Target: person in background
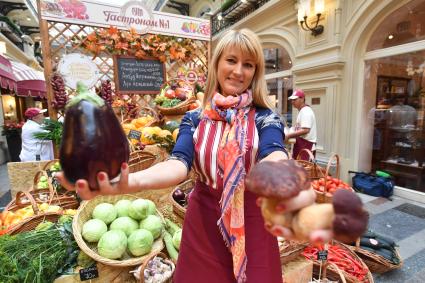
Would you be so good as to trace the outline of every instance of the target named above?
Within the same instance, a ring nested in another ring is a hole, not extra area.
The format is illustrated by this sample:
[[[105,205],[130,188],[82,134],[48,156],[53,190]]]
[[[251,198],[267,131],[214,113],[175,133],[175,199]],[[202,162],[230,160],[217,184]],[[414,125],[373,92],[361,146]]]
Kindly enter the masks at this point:
[[[256,203],[257,195],[245,190],[244,177],[256,162],[284,160],[288,158],[283,142],[284,138],[283,126],[278,115],[273,112],[271,104],[267,100],[267,91],[262,47],[257,36],[251,30],[243,29],[239,31],[232,30],[222,35],[216,46],[210,62],[205,94],[201,108],[186,113],[182,120],[176,143],[170,158],[145,170],[129,174],[128,164],[122,164],[120,181],[111,184],[105,172],[98,172],[99,191],[92,191],[88,186],[87,180],[79,180],[74,184],[69,183],[64,177],[63,173],[57,174],[61,184],[69,190],[75,190],[84,199],[89,199],[99,195],[134,193],[143,190],[166,188],[177,185],[187,179],[189,170],[193,167],[198,174],[198,178],[190,196],[183,226],[183,231],[178,260],[172,282],[181,283],[196,283],[203,282],[214,283],[257,282],[282,283],[281,265],[276,235],[292,238],[292,231],[277,225],[266,227],[259,208]],[[313,203],[315,199],[315,192],[311,189],[301,192],[298,196],[279,204],[279,211],[286,212],[296,210]],[[331,235],[317,231],[316,235],[311,235],[312,239],[329,239]]]
[[[34,133],[40,132],[44,131],[41,126],[45,117],[44,118],[44,114],[48,109],[28,108],[24,114],[27,119],[26,123],[22,126],[22,149],[20,154],[20,158],[22,162],[33,161],[46,160],[50,160],[54,159],[53,145],[51,140],[47,140],[43,141],[34,137]]]
[[[295,138],[295,143],[293,147],[293,157],[295,160],[302,149],[307,149],[311,151],[315,157],[316,149],[315,147],[317,140],[316,119],[313,111],[311,107],[305,103],[305,95],[303,91],[298,89],[294,91],[292,95],[288,98],[292,104],[299,112],[295,123],[291,130],[285,137],[286,141],[292,138]],[[305,160],[309,160],[308,154],[303,151],[298,159]]]

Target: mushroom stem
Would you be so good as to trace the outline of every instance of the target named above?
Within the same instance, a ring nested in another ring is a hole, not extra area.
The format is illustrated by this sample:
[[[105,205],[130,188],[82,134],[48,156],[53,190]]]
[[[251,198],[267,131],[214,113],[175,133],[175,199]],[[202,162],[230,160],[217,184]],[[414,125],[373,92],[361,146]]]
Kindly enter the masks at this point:
[[[283,213],[276,210],[276,207],[279,202],[279,200],[274,198],[263,198],[262,202],[261,203],[261,211],[264,219],[265,225],[266,226],[270,227],[277,224],[288,228],[291,228],[293,216],[294,213],[291,212]]]
[[[315,204],[304,208],[298,211],[294,216],[292,222],[292,228],[294,232],[296,238],[300,240],[308,240],[311,233],[315,230],[332,230],[333,223],[335,215],[333,205],[328,203],[324,204]]]

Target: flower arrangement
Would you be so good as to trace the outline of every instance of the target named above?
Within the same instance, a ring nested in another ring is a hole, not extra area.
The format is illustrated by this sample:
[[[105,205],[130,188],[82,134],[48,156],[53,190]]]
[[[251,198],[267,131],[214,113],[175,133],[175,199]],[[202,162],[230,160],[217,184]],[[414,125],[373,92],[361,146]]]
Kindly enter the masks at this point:
[[[22,122],[5,121],[4,125],[3,126],[2,135],[5,136],[17,134],[20,134],[22,127],[24,124],[23,120]]]
[[[102,52],[108,52],[114,55],[128,55],[143,59],[141,58],[151,57],[157,58],[164,63],[168,58],[172,60],[180,60],[189,61],[194,53],[196,46],[194,42],[190,39],[186,39],[169,36],[152,34],[142,35],[138,34],[135,29],[123,30],[110,26],[112,27],[99,29],[83,37],[81,46],[90,52],[96,57]]]

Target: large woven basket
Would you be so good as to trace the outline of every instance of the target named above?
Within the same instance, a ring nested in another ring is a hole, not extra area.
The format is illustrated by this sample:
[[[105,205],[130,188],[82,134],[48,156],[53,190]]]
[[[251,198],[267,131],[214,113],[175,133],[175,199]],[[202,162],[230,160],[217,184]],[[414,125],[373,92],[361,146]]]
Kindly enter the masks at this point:
[[[4,210],[3,213],[7,213],[9,211],[15,212],[15,211],[28,205],[31,205],[34,212],[34,216],[30,217],[24,219],[18,223],[9,227],[5,233],[10,235],[14,235],[16,234],[33,230],[41,223],[44,221],[56,222],[62,214],[62,212],[41,212],[38,208],[37,203],[32,195],[28,192],[21,191],[17,193],[16,198],[9,203]],[[25,198],[28,202],[21,200]]]
[[[134,257],[125,252],[121,260],[108,259],[101,256],[97,253],[97,243],[89,243],[85,242],[81,235],[83,224],[92,218],[92,212],[97,205],[101,203],[109,203],[114,204],[119,200],[125,199],[134,200],[138,198],[138,197],[131,195],[113,195],[109,196],[98,196],[89,201],[83,201],[73,220],[73,225],[72,225],[74,237],[81,250],[96,261],[106,265],[119,267],[134,266],[142,264],[145,260],[149,258],[151,254],[158,253],[164,248],[162,235],[154,241],[152,249],[150,253],[140,257]]]
[[[184,192],[186,192],[194,187],[194,182],[192,179],[188,179],[174,188],[170,194],[169,199],[172,205],[173,211],[180,219],[178,220],[182,223],[185,217],[186,209],[186,208],[182,206],[174,200],[173,195],[174,192],[179,188]]]
[[[151,153],[144,151],[138,150],[140,151],[135,151],[130,154],[130,157],[128,162],[129,166],[130,173],[137,172],[146,169],[150,167],[154,164],[158,157]]]
[[[395,264],[390,261],[384,257],[380,255],[364,249],[360,248],[360,242],[358,239],[355,246],[346,246],[355,252],[363,261],[367,265],[369,269],[372,273],[384,273],[396,269],[401,268],[403,264],[401,257],[397,248],[395,248],[395,252],[396,256],[400,259],[400,264]]]
[[[367,273],[363,281],[359,281],[356,277],[343,270],[333,263],[326,261],[313,260],[313,274],[315,278],[319,278],[319,274],[321,274],[322,278],[326,278],[330,280],[339,282],[356,283],[373,283],[374,281],[372,275],[370,271],[364,262],[350,249],[343,244],[336,241],[332,241],[332,245],[337,245],[343,249],[353,257],[363,268],[367,270]]]
[[[319,179],[326,176],[326,170],[318,165],[315,158],[313,154],[310,150],[306,149],[302,149],[296,157],[296,162],[302,165],[307,172],[308,174],[308,178],[311,180]],[[305,152],[309,156],[309,160],[308,161],[299,159],[301,158],[301,154]]]

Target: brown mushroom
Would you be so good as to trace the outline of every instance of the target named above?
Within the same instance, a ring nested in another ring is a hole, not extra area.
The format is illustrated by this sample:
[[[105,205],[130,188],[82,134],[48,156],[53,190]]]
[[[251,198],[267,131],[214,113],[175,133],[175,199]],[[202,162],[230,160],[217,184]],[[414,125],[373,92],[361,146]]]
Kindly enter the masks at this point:
[[[315,204],[301,209],[295,212],[285,212],[283,213],[276,211],[276,207],[279,202],[295,197],[302,191],[310,188],[310,183],[307,177],[307,173],[303,167],[293,160],[284,160],[275,162],[267,161],[261,162],[255,165],[247,176],[245,182],[247,190],[255,193],[263,198],[261,205],[261,210],[266,226],[280,225],[292,229],[296,238],[300,240],[308,240],[311,233],[316,230],[328,229],[333,230],[335,239],[346,242],[354,241],[358,237],[365,231],[367,224],[367,213],[363,209],[361,201],[356,194],[346,190],[337,190],[334,195],[333,200],[333,204]]]

